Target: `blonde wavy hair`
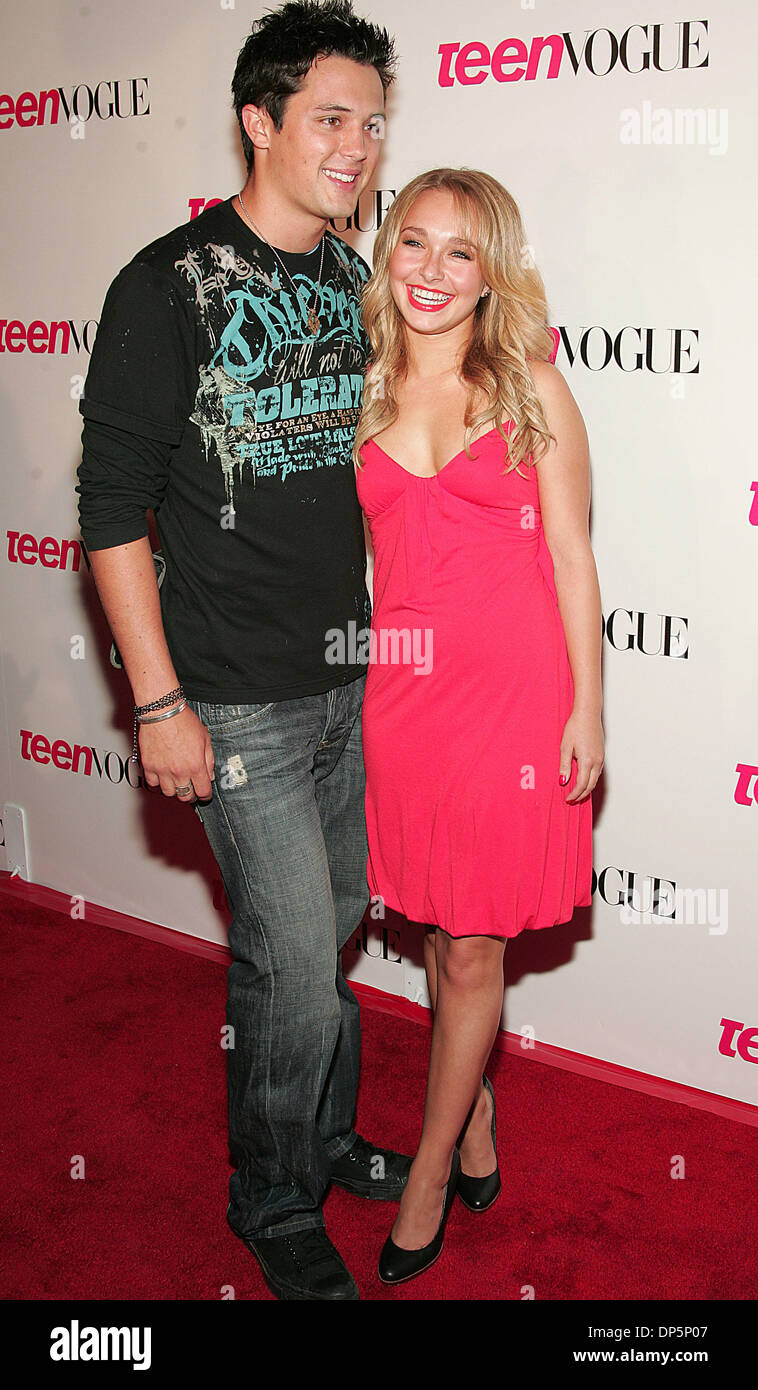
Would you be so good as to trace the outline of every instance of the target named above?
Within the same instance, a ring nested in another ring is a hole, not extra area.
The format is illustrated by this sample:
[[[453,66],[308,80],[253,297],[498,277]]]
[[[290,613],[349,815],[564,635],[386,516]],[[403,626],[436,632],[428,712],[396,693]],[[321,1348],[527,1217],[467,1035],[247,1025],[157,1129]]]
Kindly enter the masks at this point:
[[[510,462],[505,474],[525,462],[532,465],[549,446],[551,435],[527,365],[528,358],[550,362],[554,354],[554,339],[547,322],[547,303],[543,280],[528,255],[522,219],[514,199],[496,179],[483,171],[439,167],[415,177],[395,198],[376,237],[374,248],[374,273],[362,292],[362,316],[372,350],[364,382],[363,405],[356,432],[353,455],[356,466],[361,468],[360,447],[369,439],[390,426],[397,418],[396,383],[405,377],[408,365],[406,328],[390,290],[389,265],[405,220],[417,196],[430,189],[450,190],[461,221],[463,236],[475,243],[482,275],[491,292],[476,305],[471,336],[459,367],[459,375],[469,390],[464,416],[465,452],[470,459],[471,438],[487,421],[501,433]],[[506,436],[502,421],[513,421],[510,436]],[[474,414],[474,400],[484,398],[484,406]]]

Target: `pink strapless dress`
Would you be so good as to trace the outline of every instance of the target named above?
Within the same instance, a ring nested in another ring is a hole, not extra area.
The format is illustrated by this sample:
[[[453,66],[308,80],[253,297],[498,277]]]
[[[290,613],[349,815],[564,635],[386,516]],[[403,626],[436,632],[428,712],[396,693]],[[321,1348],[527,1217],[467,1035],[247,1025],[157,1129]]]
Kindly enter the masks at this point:
[[[359,499],[368,522],[375,555],[372,637],[362,713],[370,892],[413,922],[438,925],[452,936],[485,935],[508,937],[570,920],[575,907],[590,904],[592,868],[592,799],[568,806],[564,797],[576,784],[576,762],[567,787],[559,786],[560,742],[573,702],[573,682],[555,588],[552,559],[542,529],[536,471],[526,464],[504,476],[506,445],[494,429],[473,444],[471,461],[462,451],[434,477],[413,476],[371,439],[364,445],[356,480]]]

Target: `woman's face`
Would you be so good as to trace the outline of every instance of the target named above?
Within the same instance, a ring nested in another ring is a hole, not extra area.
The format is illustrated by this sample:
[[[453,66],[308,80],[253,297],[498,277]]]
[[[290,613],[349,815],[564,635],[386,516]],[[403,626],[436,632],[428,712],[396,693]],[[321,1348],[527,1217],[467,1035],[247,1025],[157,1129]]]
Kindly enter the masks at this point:
[[[397,244],[389,263],[389,277],[392,296],[405,323],[411,330],[424,334],[439,334],[457,327],[473,314],[485,285],[479,263],[476,245],[466,241],[452,193],[444,189],[425,190],[414,201],[403,222]]]

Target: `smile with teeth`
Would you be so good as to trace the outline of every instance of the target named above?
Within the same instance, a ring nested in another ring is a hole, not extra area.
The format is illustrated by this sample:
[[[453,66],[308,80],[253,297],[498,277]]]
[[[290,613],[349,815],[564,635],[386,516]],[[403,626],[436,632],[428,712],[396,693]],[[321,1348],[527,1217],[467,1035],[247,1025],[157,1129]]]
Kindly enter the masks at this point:
[[[427,312],[437,311],[449,303],[455,297],[451,294],[427,289],[418,285],[407,285],[406,288],[411,304]]]
[[[352,185],[357,179],[358,175],[358,171],[350,173],[333,169],[325,169],[323,172],[332,180],[348,185]]]

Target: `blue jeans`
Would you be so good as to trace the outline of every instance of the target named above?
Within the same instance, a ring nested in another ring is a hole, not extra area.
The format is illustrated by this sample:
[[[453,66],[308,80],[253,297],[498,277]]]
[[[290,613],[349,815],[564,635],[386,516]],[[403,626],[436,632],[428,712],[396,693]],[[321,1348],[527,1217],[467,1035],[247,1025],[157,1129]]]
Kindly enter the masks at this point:
[[[359,925],[369,901],[361,723],[365,675],[322,694],[262,704],[232,705],[186,701],[209,730],[216,761],[212,800],[195,805],[219,867],[232,913],[228,939],[233,958],[228,974],[227,1024],[232,1028],[226,1051],[230,1150],[239,1165],[230,1180],[229,1222],[240,1234],[266,1237],[324,1225],[321,1203],[329,1180],[330,1163],[353,1145],[360,1052],[360,1008],[342,973],[340,950]]]

